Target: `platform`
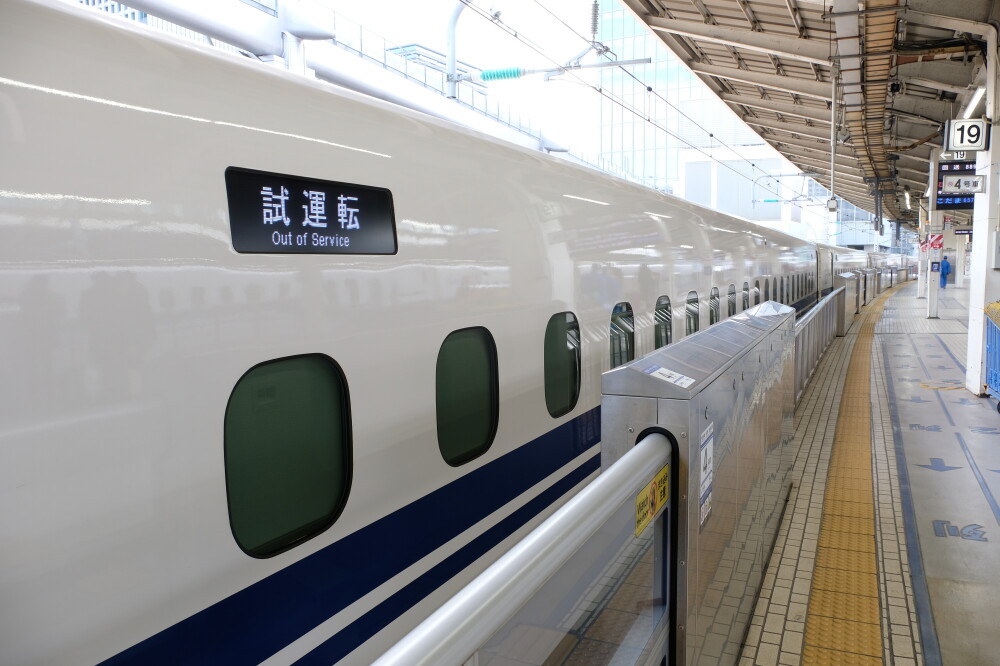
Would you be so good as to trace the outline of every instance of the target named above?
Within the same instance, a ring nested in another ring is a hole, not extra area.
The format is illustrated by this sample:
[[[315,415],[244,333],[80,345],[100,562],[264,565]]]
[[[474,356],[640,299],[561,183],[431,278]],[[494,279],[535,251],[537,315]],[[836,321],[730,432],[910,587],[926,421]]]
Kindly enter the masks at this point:
[[[796,439],[801,446],[793,473],[795,482],[740,662],[742,666],[785,664],[996,664],[1000,653],[1000,634],[995,629],[1000,612],[1000,529],[1000,418],[992,400],[973,396],[964,387],[969,291],[950,287],[939,295],[939,319],[926,319],[926,300],[917,300],[917,282],[909,282],[888,291],[857,316],[846,337],[834,340],[796,410]]]

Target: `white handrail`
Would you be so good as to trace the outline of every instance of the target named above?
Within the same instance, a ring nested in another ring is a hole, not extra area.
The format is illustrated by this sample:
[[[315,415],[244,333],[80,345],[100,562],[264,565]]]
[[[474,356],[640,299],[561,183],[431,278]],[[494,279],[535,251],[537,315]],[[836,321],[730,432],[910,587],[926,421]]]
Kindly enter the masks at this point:
[[[606,470],[508,552],[470,583],[375,662],[375,666],[461,665],[507,622],[639,488],[670,462],[672,447],[667,437],[661,434],[650,434],[617,462]]]

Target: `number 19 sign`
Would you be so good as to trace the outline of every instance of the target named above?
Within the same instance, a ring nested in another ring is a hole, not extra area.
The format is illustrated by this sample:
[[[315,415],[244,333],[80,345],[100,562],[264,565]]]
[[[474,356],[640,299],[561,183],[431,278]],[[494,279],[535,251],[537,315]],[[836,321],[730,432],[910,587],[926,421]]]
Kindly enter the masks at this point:
[[[946,122],[946,151],[975,151],[986,150],[989,146],[989,134],[987,121],[983,119],[957,119]]]

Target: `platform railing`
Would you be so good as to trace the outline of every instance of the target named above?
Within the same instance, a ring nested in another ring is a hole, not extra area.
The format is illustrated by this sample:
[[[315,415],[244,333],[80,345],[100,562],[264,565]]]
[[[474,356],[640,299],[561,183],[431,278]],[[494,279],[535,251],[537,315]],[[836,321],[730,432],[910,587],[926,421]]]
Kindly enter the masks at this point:
[[[672,452],[671,442],[662,433],[647,436],[617,462],[608,468],[520,542],[419,625],[375,662],[376,666],[402,666],[464,664],[526,604],[619,510],[626,501],[634,504],[636,490],[670,463]]]
[[[795,398],[797,404],[824,352],[835,337],[845,334],[847,324],[843,320],[844,316],[846,292],[844,287],[839,287],[825,297],[803,317],[796,322],[795,331]]]

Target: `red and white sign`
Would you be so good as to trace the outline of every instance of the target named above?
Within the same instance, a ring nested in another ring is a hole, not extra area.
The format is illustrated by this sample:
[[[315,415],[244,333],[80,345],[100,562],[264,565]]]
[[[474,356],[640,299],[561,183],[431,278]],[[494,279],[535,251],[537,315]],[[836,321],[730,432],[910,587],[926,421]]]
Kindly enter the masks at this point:
[[[943,248],[943,234],[929,234],[928,237],[931,249],[939,249]]]

